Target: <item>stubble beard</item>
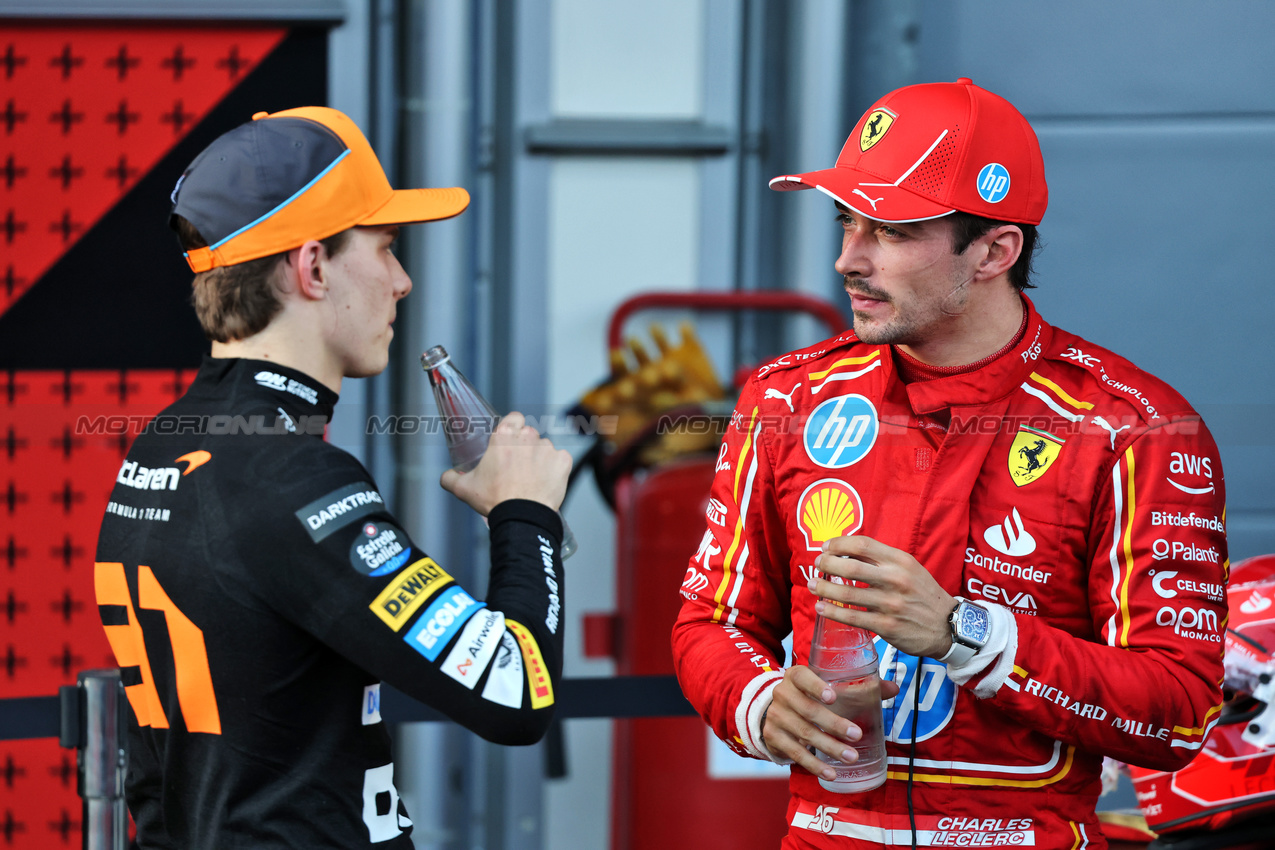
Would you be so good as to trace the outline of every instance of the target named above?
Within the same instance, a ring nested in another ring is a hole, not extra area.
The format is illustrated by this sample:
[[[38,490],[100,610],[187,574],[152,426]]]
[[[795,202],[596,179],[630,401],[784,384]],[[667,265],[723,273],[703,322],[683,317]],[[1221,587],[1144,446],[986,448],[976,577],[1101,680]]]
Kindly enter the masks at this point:
[[[852,310],[854,318],[854,332],[862,342],[872,345],[921,345],[928,341],[929,334],[924,330],[927,325],[933,326],[939,317],[952,317],[964,313],[968,300],[967,280],[956,282],[952,289],[937,305],[929,304],[932,314],[927,316],[926,302],[909,304],[906,315],[890,295],[859,278],[845,277],[845,288],[848,293],[856,293],[878,299],[895,307],[895,316],[883,322],[862,311]]]
[[[872,345],[899,344],[908,344],[908,340],[914,329],[909,321],[900,315],[893,298],[883,291],[872,286],[866,280],[846,276],[844,282],[847,293],[858,294],[877,299],[883,303],[895,306],[895,316],[881,323],[865,311],[852,310],[854,320],[853,331],[862,342]]]

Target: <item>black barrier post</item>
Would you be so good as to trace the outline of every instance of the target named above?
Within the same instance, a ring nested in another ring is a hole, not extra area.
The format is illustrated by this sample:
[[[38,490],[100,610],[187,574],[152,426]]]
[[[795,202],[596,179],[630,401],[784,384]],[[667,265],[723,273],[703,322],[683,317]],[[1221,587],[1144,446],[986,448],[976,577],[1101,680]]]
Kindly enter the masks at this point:
[[[59,691],[61,718],[60,745],[77,750],[77,789],[83,803],[83,850],[125,850],[128,842],[128,817],[124,794],[128,760],[125,706],[126,697],[118,669],[101,669],[80,672],[75,686],[63,686]]]

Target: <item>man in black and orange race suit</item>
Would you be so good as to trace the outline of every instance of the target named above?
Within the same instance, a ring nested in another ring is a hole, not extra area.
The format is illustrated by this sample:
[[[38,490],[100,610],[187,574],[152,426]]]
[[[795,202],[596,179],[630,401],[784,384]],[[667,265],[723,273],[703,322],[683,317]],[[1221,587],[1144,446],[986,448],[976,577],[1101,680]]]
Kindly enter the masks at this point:
[[[1103,348],[1047,324],[1023,295],[1038,223],[1048,202],[1042,159],[1032,127],[1009,103],[965,80],[903,88],[883,98],[862,118],[832,169],[772,180],[777,189],[816,187],[835,200],[844,233],[837,264],[852,302],[855,330],[763,365],[746,383],[719,455],[704,540],[689,567],[673,644],[681,686],[715,733],[742,755],[793,764],[786,847],[968,846],[1105,847],[1095,812],[1102,756],[1172,771],[1198,753],[1219,712],[1227,562],[1222,471],[1216,446],[1196,412],[1167,385]],[[817,778],[833,773],[809,748],[852,761],[860,730],[829,710],[834,692],[805,665],[818,613],[875,632],[885,697],[887,780],[873,791],[843,795],[824,790]],[[793,657],[787,667],[781,641],[791,630]]]
[[[390,740],[378,708],[382,680],[431,705],[491,741],[521,745],[539,740],[551,718],[562,662],[561,502],[571,461],[514,413],[502,420],[482,461],[471,473],[446,472],[442,484],[489,519],[492,567],[485,601],[468,593],[402,529],[363,465],[323,439],[343,377],[373,375],[386,366],[396,304],[412,286],[392,250],[398,224],[452,217],[465,209],[469,196],[461,189],[392,190],[364,136],[344,114],[325,108],[303,108],[257,118],[218,139],[190,165],[174,193],[173,219],[196,277],[194,301],[213,348],[188,391],[137,438],[118,474],[101,530],[95,571],[96,599],[132,705],[127,795],[142,848],[224,848],[411,847],[411,821],[396,792]]]

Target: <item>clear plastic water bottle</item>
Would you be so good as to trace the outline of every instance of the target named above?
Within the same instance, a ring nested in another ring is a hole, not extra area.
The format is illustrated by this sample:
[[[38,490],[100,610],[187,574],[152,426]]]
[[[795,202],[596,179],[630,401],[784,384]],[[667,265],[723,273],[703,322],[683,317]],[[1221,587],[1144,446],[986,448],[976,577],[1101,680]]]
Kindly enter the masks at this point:
[[[500,418],[495,410],[461,372],[455,366],[443,346],[433,346],[421,355],[421,363],[429,378],[439,414],[444,420],[444,429],[449,455],[453,468],[460,472],[468,472],[478,464],[486,450],[491,436]],[[563,527],[561,557],[564,561],[577,550],[576,538],[559,512]]]
[[[836,770],[836,780],[819,779],[820,786],[837,793],[858,793],[878,787],[885,781],[887,767],[883,729],[883,716],[877,654],[870,634],[862,629],[844,624],[819,616],[815,626],[808,666],[832,687],[836,695],[832,710],[857,725],[863,732],[861,739],[852,745],[859,757],[854,763],[845,763],[815,749],[815,754]]]

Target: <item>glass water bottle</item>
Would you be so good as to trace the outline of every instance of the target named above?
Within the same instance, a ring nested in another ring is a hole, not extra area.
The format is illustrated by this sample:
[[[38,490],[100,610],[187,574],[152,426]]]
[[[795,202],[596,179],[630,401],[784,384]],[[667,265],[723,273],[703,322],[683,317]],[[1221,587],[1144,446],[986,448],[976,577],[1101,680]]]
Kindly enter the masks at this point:
[[[468,472],[478,464],[486,450],[492,433],[500,418],[496,411],[451,361],[443,346],[433,346],[421,356],[422,366],[428,375],[439,413],[443,419],[448,451],[453,468],[460,472]],[[561,559],[566,560],[576,551],[577,541],[560,512],[563,528]]]

